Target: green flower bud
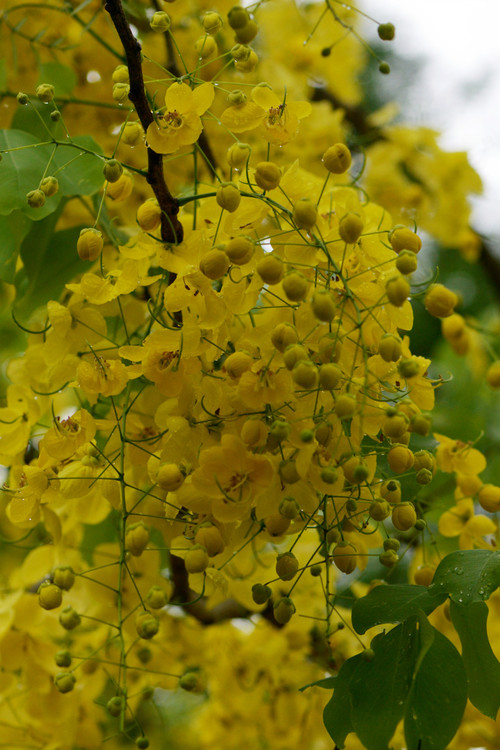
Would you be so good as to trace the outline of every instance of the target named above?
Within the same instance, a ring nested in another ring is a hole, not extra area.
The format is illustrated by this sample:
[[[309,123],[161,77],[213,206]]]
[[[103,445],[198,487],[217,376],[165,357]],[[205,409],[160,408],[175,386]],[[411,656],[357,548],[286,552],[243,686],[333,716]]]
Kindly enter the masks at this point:
[[[121,164],[118,160],[114,159],[109,159],[105,161],[103,169],[103,175],[107,181],[113,183],[117,181],[121,176],[123,172],[123,168]]]
[[[62,627],[67,630],[72,630],[77,627],[81,623],[81,619],[80,615],[76,612],[72,606],[66,606],[61,612],[59,616],[59,621]]]
[[[45,203],[45,199],[46,197],[44,192],[40,189],[36,189],[27,193],[26,197],[28,205],[33,208],[41,208]]]
[[[50,84],[40,84],[36,89],[36,95],[38,99],[44,103],[47,103],[52,101],[54,97],[54,87]]]
[[[67,672],[60,672],[55,676],[54,680],[55,686],[59,692],[64,694],[72,691],[76,682],[76,679],[73,673]]]
[[[255,603],[259,605],[265,604],[270,598],[272,594],[271,588],[267,585],[257,583],[252,586],[252,598]]]
[[[163,33],[169,30],[171,25],[171,20],[167,13],[159,11],[155,12],[150,21],[150,28],[157,33]]]

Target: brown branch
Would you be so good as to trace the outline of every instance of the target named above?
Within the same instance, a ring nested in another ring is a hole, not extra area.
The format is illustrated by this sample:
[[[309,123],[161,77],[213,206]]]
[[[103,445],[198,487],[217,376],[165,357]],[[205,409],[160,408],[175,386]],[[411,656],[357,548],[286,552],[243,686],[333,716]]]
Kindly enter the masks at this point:
[[[109,13],[124,48],[129,72],[130,84],[129,100],[133,103],[142,126],[145,132],[154,119],[146,95],[142,68],[141,53],[141,45],[133,35],[124,13],[121,0],[106,0],[105,8]],[[172,244],[179,244],[183,238],[183,228],[177,217],[179,209],[177,201],[171,194],[165,181],[163,169],[163,157],[148,147],[148,166],[147,181],[151,186],[162,212],[161,235],[164,242]]]

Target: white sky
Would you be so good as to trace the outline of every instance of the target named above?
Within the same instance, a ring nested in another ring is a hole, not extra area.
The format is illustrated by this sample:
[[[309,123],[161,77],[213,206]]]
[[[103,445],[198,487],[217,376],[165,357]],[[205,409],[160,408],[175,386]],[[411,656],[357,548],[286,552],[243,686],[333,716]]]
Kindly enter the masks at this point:
[[[474,200],[473,224],[475,229],[500,238],[500,0],[477,0],[473,3],[463,0],[363,0],[361,8],[379,22],[392,22],[396,27],[395,41],[384,43],[393,47],[399,58],[424,58],[420,74],[404,93],[402,108],[405,120],[428,125],[442,132],[441,145],[448,150],[467,151],[471,163],[479,173],[484,183],[484,196]],[[365,28],[365,37],[369,39],[376,35],[376,27],[369,23]],[[391,93],[391,76],[386,76],[381,84]]]

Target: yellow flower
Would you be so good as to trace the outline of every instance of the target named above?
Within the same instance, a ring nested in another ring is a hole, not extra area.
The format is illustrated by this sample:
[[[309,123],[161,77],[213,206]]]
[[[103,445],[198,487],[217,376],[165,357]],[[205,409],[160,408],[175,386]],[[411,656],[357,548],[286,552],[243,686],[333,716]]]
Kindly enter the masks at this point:
[[[31,428],[37,421],[40,415],[40,408],[32,394],[22,386],[12,385],[7,388],[7,406],[0,409],[0,463],[10,465],[15,456],[25,450],[31,432]]]
[[[294,136],[298,129],[299,120],[308,116],[312,110],[310,103],[305,101],[290,102],[277,96],[272,89],[266,86],[256,86],[251,93],[252,101],[248,101],[241,105],[232,105],[222,113],[221,122],[233,132],[238,133],[256,129],[260,126],[262,135],[269,143],[280,144],[289,142]]]
[[[438,529],[441,534],[446,537],[452,537],[459,536],[459,547],[462,549],[492,548],[490,544],[484,540],[484,536],[495,533],[497,527],[495,523],[489,518],[483,515],[474,515],[474,504],[472,498],[462,498],[457,501],[457,504],[447,511],[439,518]]]
[[[436,458],[438,466],[441,470],[449,473],[456,472],[467,476],[480,474],[486,467],[486,460],[482,453],[470,445],[459,440],[454,440],[443,435],[435,433],[434,436],[439,443],[436,452]]]
[[[165,154],[173,153],[183,146],[189,145],[195,142],[201,134],[203,127],[200,117],[212,104],[215,92],[212,84],[207,82],[202,84],[193,90],[187,84],[175,82],[169,87],[165,95],[165,109],[163,113],[157,116],[156,121],[151,123],[147,129],[146,136],[149,147],[158,153]]]

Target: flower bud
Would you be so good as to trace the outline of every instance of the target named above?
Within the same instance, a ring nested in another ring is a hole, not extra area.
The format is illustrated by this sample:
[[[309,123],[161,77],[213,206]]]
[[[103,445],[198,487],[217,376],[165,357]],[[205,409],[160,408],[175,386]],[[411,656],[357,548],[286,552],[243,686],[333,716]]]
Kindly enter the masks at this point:
[[[274,329],[271,335],[271,341],[273,345],[278,351],[283,352],[290,346],[298,342],[298,335],[296,327],[288,323],[279,323]]]
[[[266,254],[257,264],[256,269],[263,282],[269,285],[274,285],[278,283],[283,279],[284,273],[284,266],[283,262],[279,257],[272,254]]]
[[[414,454],[409,448],[404,445],[397,444],[391,449],[387,455],[388,464],[393,472],[398,473],[404,473],[410,470],[414,464]]]
[[[496,389],[500,388],[500,361],[496,361],[491,364],[488,368],[486,372],[486,381],[491,388]]]
[[[130,88],[129,83],[119,82],[113,85],[112,92],[112,96],[115,101],[120,104],[128,103]]]
[[[142,230],[145,232],[152,232],[160,226],[162,211],[156,199],[149,199],[140,205],[137,211],[136,218],[137,222]]]
[[[357,402],[355,397],[352,394],[346,393],[337,396],[335,402],[335,413],[339,419],[344,420],[349,419],[354,416],[357,409]]]
[[[103,168],[103,174],[106,180],[111,183],[116,182],[121,176],[123,172],[123,168],[121,164],[118,160],[114,159],[109,159],[105,161]]]
[[[265,517],[265,528],[268,534],[272,537],[277,537],[281,536],[286,533],[290,526],[290,519],[286,518],[279,514]]]
[[[142,521],[128,526],[125,536],[125,548],[134,556],[140,556],[143,552],[149,542],[150,532],[148,528]]]
[[[283,289],[288,299],[293,302],[299,302],[305,299],[309,285],[307,280],[300,272],[292,271],[285,276],[282,283]]]
[[[435,317],[444,318],[452,315],[454,308],[458,303],[458,298],[456,294],[441,284],[432,284],[429,288],[425,296],[424,303],[426,310]]]
[[[248,447],[253,448],[261,447],[265,445],[268,435],[268,431],[264,423],[259,418],[251,418],[246,420],[241,429],[240,437]]]
[[[146,600],[149,607],[154,610],[164,608],[169,602],[169,597],[167,593],[164,588],[158,585],[153,585],[150,589],[147,595]]]
[[[153,15],[150,21],[150,28],[155,32],[159,33],[163,33],[169,30],[171,25],[171,20],[167,13],[160,11],[156,11]]]
[[[372,502],[369,508],[369,514],[372,519],[380,522],[386,519],[391,513],[390,504],[385,500],[380,498]]]
[[[332,293],[325,289],[321,289],[314,292],[311,302],[311,307],[315,317],[322,322],[331,322],[335,316],[337,311],[337,307]]]
[[[209,557],[214,557],[223,552],[226,546],[221,533],[218,527],[210,523],[205,523],[198,527],[194,538],[195,544],[200,545],[205,548]]]
[[[336,483],[338,479],[339,475],[338,471],[332,467],[324,467],[320,473],[320,477],[321,481],[328,485],[332,485]]]
[[[379,354],[385,362],[395,362],[401,357],[402,351],[402,340],[398,335],[389,333],[383,335],[379,343],[378,352]]]
[[[296,610],[292,600],[288,597],[283,597],[274,603],[273,610],[274,617],[277,623],[283,625],[287,624],[289,622]]]
[[[68,667],[71,665],[72,659],[70,652],[67,650],[61,650],[55,653],[55,662],[57,666],[62,667]]]
[[[397,225],[389,234],[389,240],[393,249],[397,254],[404,250],[409,250],[415,253],[419,252],[422,246],[422,240],[413,231],[401,225]]]
[[[234,60],[241,63],[247,62],[250,58],[252,50],[248,45],[244,44],[236,44],[231,48],[230,52]],[[246,101],[246,94],[245,97],[244,101]]]
[[[36,91],[36,95],[39,100],[44,103],[48,103],[52,101],[54,97],[54,87],[50,84],[44,83],[37,86]]]
[[[279,185],[281,178],[281,171],[278,166],[271,162],[259,162],[256,167],[254,177],[256,184],[262,189],[266,191],[276,189]]]
[[[17,102],[21,105],[26,105],[30,102],[28,95],[22,92],[17,93]]]
[[[291,459],[287,459],[280,462],[279,467],[279,474],[281,479],[284,484],[293,484],[300,480],[300,476],[297,470],[296,464],[295,460]]]
[[[202,674],[199,670],[190,669],[181,676],[179,680],[179,687],[188,692],[197,693],[202,693],[206,688],[206,684]]]
[[[104,243],[102,233],[95,228],[85,228],[80,231],[79,238],[77,242],[77,251],[80,258],[86,261],[94,261],[100,256]]]
[[[229,26],[234,30],[242,28],[249,22],[250,18],[248,12],[245,8],[238,6],[234,6],[227,14]]]
[[[223,278],[229,269],[230,263],[227,255],[223,250],[216,248],[212,248],[201,258],[199,266],[201,271],[206,277],[212,280],[217,280]]]
[[[256,36],[259,30],[258,26],[254,20],[250,19],[245,25],[235,30],[235,37],[237,42],[243,44],[247,44],[251,42]]]
[[[129,71],[127,65],[122,64],[115,67],[112,74],[112,81],[115,83],[129,83]]]
[[[399,562],[399,558],[397,554],[394,550],[390,549],[383,552],[379,555],[379,560],[381,564],[388,568],[392,568]]]
[[[418,450],[414,455],[414,470],[418,471],[423,468],[433,472],[435,468],[435,458],[429,451],[425,450]]]
[[[429,564],[419,565],[414,574],[415,584],[423,586],[429,586],[432,582],[434,575],[435,571],[435,567]]]
[[[412,357],[413,358],[403,359],[399,360],[397,368],[400,375],[405,379],[410,379],[417,376],[420,371],[420,367],[419,363],[416,359]]]
[[[72,568],[68,566],[60,566],[55,568],[52,574],[52,582],[57,586],[63,590],[69,591],[73,587],[75,580],[75,576],[74,572]]]
[[[298,560],[292,552],[286,552],[278,555],[276,563],[276,573],[279,578],[284,581],[292,580],[298,572],[299,564]]]
[[[59,692],[64,694],[72,691],[76,682],[76,679],[73,673],[69,672],[61,672],[54,676],[54,683],[56,688]]]
[[[336,174],[342,174],[346,172],[351,165],[352,159],[350,149],[342,143],[337,143],[327,149],[322,158],[325,168],[330,172]]]
[[[116,717],[120,716],[125,707],[125,701],[123,696],[114,696],[107,701],[106,706],[107,710],[111,716]]]
[[[119,179],[114,183],[108,183],[106,193],[106,197],[117,202],[124,201],[131,195],[133,188],[133,180],[129,173],[123,173]]]
[[[142,612],[136,617],[135,623],[136,631],[139,637],[148,640],[153,638],[158,632],[160,623],[157,617],[147,612]]]
[[[50,114],[50,119],[54,122],[59,122],[59,121],[61,118],[61,113],[57,110],[53,110]]]
[[[199,56],[201,60],[206,60],[217,53],[218,51],[217,43],[213,37],[206,35],[196,40],[194,45],[195,49]]]
[[[319,371],[319,385],[324,390],[333,390],[338,386],[342,379],[342,372],[338,366],[332,363],[330,364],[322,364]]]
[[[390,74],[391,68],[390,70],[390,65],[385,61],[381,61],[378,68],[380,73],[386,75]]]
[[[415,477],[418,484],[422,485],[426,485],[430,483],[433,479],[433,475],[431,471],[427,469],[423,468],[418,470]]]
[[[353,244],[357,242],[363,231],[364,223],[361,217],[356,212],[350,212],[341,219],[339,223],[339,235],[342,240],[348,244]]]
[[[163,489],[169,492],[174,492],[182,486],[185,478],[177,464],[169,463],[167,464],[161,464],[156,475],[155,481],[161,489]]]
[[[184,559],[185,568],[188,573],[199,573],[204,571],[208,567],[209,561],[209,557],[206,549],[199,545],[197,545],[188,551]]]
[[[402,276],[397,276],[387,281],[385,289],[389,302],[396,307],[401,307],[407,300],[410,294],[410,286],[407,280]]]
[[[244,265],[252,259],[254,253],[255,247],[254,243],[248,238],[243,236],[233,238],[226,243],[224,247],[224,251],[232,263],[236,265]]]
[[[418,518],[414,507],[411,502],[404,502],[395,506],[392,511],[392,522],[395,527],[396,528],[401,531],[406,531],[413,527]]]
[[[296,226],[300,229],[310,230],[315,226],[318,215],[318,211],[316,205],[308,198],[300,198],[295,205],[293,209],[292,218]]]
[[[397,552],[400,548],[401,545],[399,540],[395,538],[386,538],[383,543],[383,547],[385,551],[392,550]]]
[[[382,431],[387,438],[394,439],[401,438],[403,434],[407,431],[409,424],[409,419],[404,413],[398,413],[397,414],[386,417],[382,424]]]
[[[46,196],[44,192],[40,189],[35,189],[27,193],[26,198],[28,205],[32,208],[41,208],[45,203]]]
[[[240,170],[245,166],[249,158],[251,150],[250,146],[247,144],[238,142],[234,144],[228,149],[226,157],[229,164],[232,168]]]
[[[304,360],[297,362],[292,371],[292,377],[295,383],[300,387],[308,390],[317,388],[319,376],[318,368],[316,366],[313,362],[307,360]]]
[[[67,630],[72,630],[78,626],[81,622],[81,617],[72,606],[66,606],[61,612],[59,616],[59,621],[62,627]]]
[[[49,610],[57,608],[62,604],[62,591],[60,587],[52,583],[47,582],[43,582],[38,590],[39,604],[43,609]]]
[[[394,39],[395,35],[395,26],[391,23],[384,23],[379,25],[377,30],[379,38],[384,41],[389,41]]]
[[[300,507],[297,501],[292,497],[286,497],[280,502],[279,509],[279,514],[285,518],[292,520],[296,519],[300,513]]]
[[[326,363],[329,362],[338,362],[340,358],[342,347],[342,343],[339,339],[338,333],[331,332],[321,337],[318,343],[318,354],[322,361]]]
[[[351,542],[339,541],[332,553],[333,564],[342,572],[348,574],[352,573],[356,567],[357,563],[357,549]]]
[[[414,251],[406,250],[402,250],[396,259],[395,264],[399,272],[404,275],[408,275],[412,273],[417,270],[418,264],[418,260],[417,256]]]
[[[257,583],[252,586],[252,598],[255,603],[259,605],[265,604],[272,596],[272,592],[271,588],[267,585]]]
[[[242,374],[249,369],[253,363],[253,359],[248,353],[239,351],[233,353],[226,358],[223,368],[228,375],[235,380],[240,378]]]
[[[53,176],[48,176],[42,180],[40,184],[40,188],[47,197],[51,197],[57,193],[59,189],[59,183],[57,179]]]
[[[146,750],[150,747],[150,743],[149,739],[145,736],[140,736],[142,737],[137,737],[135,741],[136,747],[140,750]]]
[[[401,486],[398,480],[391,479],[391,480],[384,481],[380,487],[380,493],[382,497],[392,504],[400,503],[401,499]]]
[[[500,487],[490,484],[483,485],[478,494],[478,499],[479,503],[484,510],[490,513],[494,513],[500,510]]]
[[[222,17],[219,13],[211,11],[213,12],[207,12],[203,18],[202,24],[204,29],[206,33],[212,35],[217,33],[223,26],[223,21]]]
[[[239,190],[235,183],[229,182],[221,183],[221,184],[217,190],[216,195],[216,202],[221,208],[231,213],[238,209],[241,199],[240,191]]]

